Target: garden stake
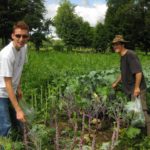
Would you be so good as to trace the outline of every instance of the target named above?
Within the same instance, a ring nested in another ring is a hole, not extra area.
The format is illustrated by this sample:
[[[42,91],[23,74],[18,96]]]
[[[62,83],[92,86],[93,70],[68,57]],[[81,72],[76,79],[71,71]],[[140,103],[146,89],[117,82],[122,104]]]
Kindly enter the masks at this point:
[[[25,150],[29,150],[28,145],[28,141],[27,134],[28,130],[27,132],[27,127],[26,123],[23,123],[23,139],[25,147]]]
[[[73,142],[70,150],[73,150],[75,147],[77,140],[77,135],[78,125],[76,120],[75,122],[74,129],[74,133]]]
[[[96,133],[94,133],[92,143],[92,149],[90,150],[95,150],[96,142]]]
[[[43,87],[41,85],[40,92],[40,97],[41,107],[42,109],[43,99]]]
[[[83,140],[84,132],[85,126],[84,128],[85,124],[85,112],[83,110],[82,119],[82,131],[80,139],[80,150],[82,150],[83,146]]]
[[[57,115],[55,115],[55,127],[56,131],[55,138],[55,142],[56,150],[60,150],[59,145],[59,129],[58,124]]]

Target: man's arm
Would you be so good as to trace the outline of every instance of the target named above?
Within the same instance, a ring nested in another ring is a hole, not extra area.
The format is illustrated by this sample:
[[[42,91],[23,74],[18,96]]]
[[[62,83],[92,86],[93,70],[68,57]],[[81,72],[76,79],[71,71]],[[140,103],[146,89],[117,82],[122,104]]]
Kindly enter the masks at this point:
[[[135,76],[135,82],[134,93],[133,94],[135,97],[139,95],[140,93],[140,85],[142,77],[142,73],[140,72],[138,73],[136,73]]]
[[[23,122],[27,121],[25,119],[25,115],[21,108],[22,107],[20,107],[14,92],[12,84],[12,77],[4,77],[4,80],[6,85],[6,89],[8,93],[9,97],[10,100],[16,112],[16,118],[21,121]]]
[[[116,88],[117,86],[121,81],[121,74],[120,74],[115,82],[113,82],[112,87],[112,88]]]

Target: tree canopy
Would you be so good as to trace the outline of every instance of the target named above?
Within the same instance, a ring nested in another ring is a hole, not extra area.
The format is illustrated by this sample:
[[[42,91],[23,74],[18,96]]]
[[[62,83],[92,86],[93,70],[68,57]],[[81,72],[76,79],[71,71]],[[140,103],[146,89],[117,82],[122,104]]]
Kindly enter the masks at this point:
[[[44,4],[44,0],[5,0],[1,0],[0,5],[0,37],[2,40],[3,41],[3,45],[5,45],[7,44],[10,37],[11,30],[14,23],[19,20],[23,20],[26,21],[30,28],[31,33],[32,32],[36,31],[41,32],[47,30],[49,30],[49,27],[46,25],[49,25],[50,21],[49,20],[45,20],[44,16],[46,12],[46,10]],[[43,26],[43,21],[45,24],[44,28]]]
[[[60,3],[60,7],[58,9],[57,14],[54,19],[54,25],[55,25],[58,36],[63,40],[67,47],[68,46],[69,48],[78,47],[91,47],[92,43],[92,39],[93,35],[92,29],[89,24],[88,22],[84,22],[82,18],[78,16],[75,13],[74,8],[75,10],[75,5],[71,4],[68,0],[65,0]]]
[[[97,51],[105,51],[109,47],[112,40],[116,34],[122,34],[129,41],[129,48],[139,48],[147,53],[150,49],[150,1],[148,0],[106,0],[108,8],[106,14],[105,18],[104,23],[98,22],[95,27],[91,27],[89,23],[85,21],[75,13],[76,6],[72,4],[69,0],[62,0],[53,21],[50,19],[45,19],[46,9],[44,5],[44,0],[0,0],[0,37],[2,40],[4,46],[9,40],[12,26],[16,21],[21,20],[25,20],[29,24],[31,33],[31,41],[35,44],[37,51],[42,44],[42,40],[46,40],[46,35],[50,34],[49,26],[53,24],[56,28],[57,35],[62,39],[66,47],[69,49],[81,47],[86,48],[93,48]]]
[[[109,31],[109,40],[111,41],[114,35],[117,34],[123,34],[130,42],[131,49],[137,47],[147,52],[150,47],[149,37],[150,35],[149,24],[150,16],[149,18],[150,10],[150,2],[147,0],[127,0],[129,1],[123,0],[118,0],[120,1],[114,0],[107,0],[108,9],[106,14],[105,23],[106,26],[108,31]]]
[[[77,15],[74,10],[76,6],[71,4],[68,0],[63,0],[61,3],[56,16],[54,19],[55,24],[57,31],[58,36],[62,39],[66,45],[68,45],[76,47],[92,47],[96,49],[96,51],[101,51],[105,50],[109,47],[112,40],[116,34],[120,34],[124,35],[125,38],[130,41],[128,47],[128,48],[135,49],[133,48],[138,48],[146,52],[149,50],[150,46],[150,1],[148,0],[112,0],[106,0],[107,2],[108,9],[107,10],[105,19],[104,23],[100,23],[100,22],[94,27],[90,27],[89,23],[85,22],[81,17],[77,16]]]

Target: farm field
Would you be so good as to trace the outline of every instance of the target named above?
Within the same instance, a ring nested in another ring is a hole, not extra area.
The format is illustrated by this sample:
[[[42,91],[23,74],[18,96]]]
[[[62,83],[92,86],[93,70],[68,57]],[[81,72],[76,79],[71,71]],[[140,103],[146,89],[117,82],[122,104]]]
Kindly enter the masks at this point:
[[[71,53],[51,52],[41,52],[37,53],[33,51],[31,51],[29,55],[28,62],[29,63],[25,66],[24,77],[23,75],[23,80],[32,87],[34,87],[34,85],[41,85],[37,82],[42,82],[46,80],[50,79],[50,76],[60,76],[65,74],[66,73],[72,76],[76,76],[88,73],[91,71],[109,70],[110,69],[115,68],[119,68],[119,57],[117,54],[113,53],[108,54],[84,53]],[[143,53],[139,55],[143,68],[147,67],[149,63],[149,56],[144,56],[144,53]],[[27,81],[29,80],[30,82]]]
[[[150,64],[150,0],[64,0],[3,0],[0,4],[0,90],[0,150],[150,150]],[[127,49],[135,50],[140,60],[147,87],[146,91],[138,88],[140,83],[141,89],[145,89],[145,84],[141,78],[140,67],[138,60],[131,54],[125,56],[121,61],[121,70],[127,80],[127,85],[134,88],[134,95],[139,95],[135,97],[126,96],[123,92],[124,85],[120,84],[116,87],[117,82],[122,81],[118,77],[120,74],[120,56],[117,54],[124,55]],[[28,49],[28,62],[23,65],[26,48]],[[27,122],[17,122],[12,111],[13,106],[17,114],[16,118]],[[11,102],[9,109],[7,103],[4,98],[8,96]],[[148,111],[145,105],[145,91]],[[135,74],[130,75],[130,72],[135,72]],[[136,75],[136,83],[133,82]],[[22,74],[20,81],[20,72]],[[113,85],[111,84],[118,79]],[[11,45],[7,45],[10,41]],[[20,82],[21,86],[22,92],[20,89]],[[16,98],[19,100],[17,104]],[[129,66],[125,66],[129,63]]]
[[[21,104],[27,115],[28,122],[24,126],[24,134],[23,143],[16,139],[15,141],[2,139],[6,146],[6,150],[12,147],[18,150],[22,149],[49,150],[101,150],[116,149],[120,150],[127,149],[140,150],[145,148],[150,148],[149,137],[145,137],[141,128],[136,128],[130,125],[131,118],[127,120],[125,109],[124,111],[124,106],[127,102],[127,100],[123,93],[118,88],[118,92],[111,89],[111,85],[119,71],[119,56],[114,53],[104,54],[82,53],[41,52],[37,53],[33,51],[30,51],[28,61],[23,72],[22,85],[24,96],[23,100]],[[148,64],[149,64],[149,56],[144,56],[144,54],[139,54],[140,59],[147,79],[148,89],[150,94],[150,76]]]

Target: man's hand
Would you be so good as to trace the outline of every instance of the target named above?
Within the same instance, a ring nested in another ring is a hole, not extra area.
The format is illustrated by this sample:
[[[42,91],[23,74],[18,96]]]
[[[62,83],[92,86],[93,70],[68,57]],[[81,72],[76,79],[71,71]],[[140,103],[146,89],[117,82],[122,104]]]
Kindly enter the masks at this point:
[[[21,121],[24,122],[26,122],[25,115],[21,108],[22,107],[20,107],[15,94],[13,89],[12,82],[12,77],[4,77],[5,82],[6,86],[6,89],[8,93],[9,97],[10,100],[16,112],[16,118]],[[21,93],[23,92],[21,92],[19,96],[21,96]]]
[[[121,76],[120,74],[115,82],[113,82],[112,87],[113,88],[115,89],[121,81]]]
[[[140,72],[138,73],[136,73],[135,76],[135,85],[133,93],[133,96],[137,97],[140,93],[140,87],[139,89],[142,77],[142,73]]]
[[[24,113],[21,109],[17,111],[16,114],[16,118],[20,121],[24,123],[25,121],[26,123],[25,114]]]
[[[140,88],[135,88],[134,91],[133,95],[136,97],[140,94]]]
[[[116,89],[114,88],[116,88],[118,84],[115,82],[112,84],[112,88]]]

